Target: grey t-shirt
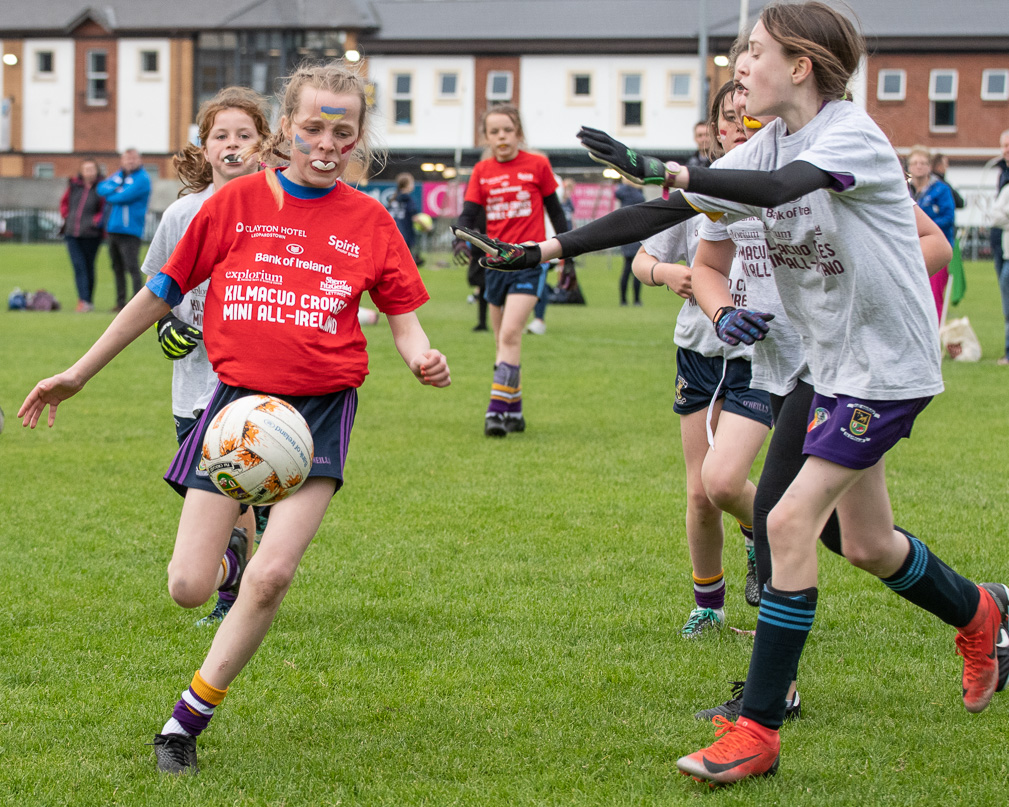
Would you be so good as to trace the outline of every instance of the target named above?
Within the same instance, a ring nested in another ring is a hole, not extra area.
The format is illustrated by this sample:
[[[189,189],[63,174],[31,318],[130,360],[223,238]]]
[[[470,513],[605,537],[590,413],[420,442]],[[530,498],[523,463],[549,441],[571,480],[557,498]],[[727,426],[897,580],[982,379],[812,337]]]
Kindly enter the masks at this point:
[[[719,339],[711,321],[697,303],[692,295],[684,301],[677,318],[674,335],[674,342],[678,347],[694,351],[706,357],[722,356],[728,360],[739,358],[750,359],[753,347],[742,344],[731,346]],[[706,217],[696,216],[691,219],[676,225],[645,240],[642,245],[648,254],[663,262],[692,264],[697,250],[700,238],[699,230]],[[747,308],[747,297],[746,282],[742,274],[742,267],[737,259],[733,263],[728,282],[734,305]]]
[[[756,216],[763,226],[776,286],[786,313],[799,334],[817,393],[833,396],[841,394],[873,400],[904,400],[934,395],[943,390],[937,321],[910,197],[897,155],[879,128],[863,110],[848,102],[830,101],[804,128],[790,135],[779,118],[723,158],[720,167],[771,170],[800,159],[836,176],[835,187],[814,192],[777,208],[758,208],[695,194],[686,195],[699,210],[727,212],[727,223]]]
[[[799,379],[811,384],[811,379],[799,335],[785,313],[774,280],[773,272],[761,222],[753,217],[727,224],[721,220],[713,222],[704,218],[701,228],[700,237],[709,241],[732,240],[736,247],[736,259],[745,278],[749,308],[756,311],[772,313],[776,316],[766,337],[753,345],[751,388],[763,390],[775,395],[784,396],[791,392]]]
[[[172,410],[174,416],[192,418],[207,407],[218,381],[209,361],[205,347],[201,341],[194,351],[184,358],[172,362]],[[173,202],[165,211],[148,250],[142,268],[145,274],[153,276],[161,271],[205,200],[212,195],[214,188],[210,186],[202,192],[187,195]],[[172,312],[183,321],[203,330],[203,316],[208,280],[185,295],[181,303]]]

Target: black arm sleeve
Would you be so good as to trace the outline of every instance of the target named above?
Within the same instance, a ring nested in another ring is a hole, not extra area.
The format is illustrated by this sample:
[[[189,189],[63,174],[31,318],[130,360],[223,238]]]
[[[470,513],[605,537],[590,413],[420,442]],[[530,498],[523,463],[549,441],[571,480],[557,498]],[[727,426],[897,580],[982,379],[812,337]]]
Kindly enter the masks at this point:
[[[556,235],[570,230],[566,214],[556,193],[555,193],[543,199],[544,208],[550,220]]]
[[[464,201],[464,205],[457,219],[457,225],[463,227],[470,229],[478,229],[476,225],[480,217],[483,212],[483,208],[477,203],[470,201]],[[484,231],[481,227],[480,232]]]
[[[573,257],[586,253],[642,240],[698,215],[698,211],[689,205],[679,191],[673,191],[667,199],[658,199],[643,203],[623,207],[586,225],[557,236],[562,248],[562,257]]]
[[[689,167],[688,191],[744,204],[762,207],[777,207],[821,188],[843,189],[833,175],[807,162],[799,160],[771,171]]]

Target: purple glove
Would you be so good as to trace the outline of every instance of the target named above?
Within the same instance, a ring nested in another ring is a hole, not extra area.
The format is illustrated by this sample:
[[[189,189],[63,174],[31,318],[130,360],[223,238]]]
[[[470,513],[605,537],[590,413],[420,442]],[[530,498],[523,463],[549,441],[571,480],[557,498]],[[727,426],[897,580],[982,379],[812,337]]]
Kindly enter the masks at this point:
[[[724,306],[718,310],[713,318],[716,333],[720,339],[730,345],[736,345],[740,343],[751,345],[756,341],[762,340],[769,331],[769,327],[767,323],[774,319],[774,313],[758,312],[747,309],[739,309],[732,306]]]

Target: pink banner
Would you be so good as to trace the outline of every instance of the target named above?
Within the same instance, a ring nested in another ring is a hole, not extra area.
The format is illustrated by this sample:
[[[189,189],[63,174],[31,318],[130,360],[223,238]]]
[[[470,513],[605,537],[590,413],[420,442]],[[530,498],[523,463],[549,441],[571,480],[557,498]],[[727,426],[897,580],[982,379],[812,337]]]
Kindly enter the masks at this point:
[[[423,212],[434,217],[445,217],[456,218],[461,211],[466,184],[458,182],[424,182],[422,186]]]
[[[574,219],[579,220],[593,220],[611,212],[616,208],[615,193],[615,184],[580,183],[575,185],[573,194],[574,206]]]

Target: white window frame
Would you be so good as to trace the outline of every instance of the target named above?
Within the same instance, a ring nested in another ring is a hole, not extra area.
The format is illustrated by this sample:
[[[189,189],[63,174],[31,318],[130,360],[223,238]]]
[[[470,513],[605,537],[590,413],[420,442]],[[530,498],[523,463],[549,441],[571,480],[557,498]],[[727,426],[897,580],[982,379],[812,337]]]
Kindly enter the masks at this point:
[[[619,73],[619,125],[622,130],[640,131],[644,128],[645,112],[644,106],[645,96],[645,75],[643,71],[628,71]],[[626,103],[640,103],[640,124],[625,124],[625,107]],[[626,80],[635,76],[639,79],[639,89],[637,93],[627,93]]]
[[[35,80],[43,80],[47,81],[56,79],[56,54],[54,50],[50,49],[42,49],[34,51],[33,61],[34,75]],[[46,71],[40,70],[40,59],[43,54],[48,54],[50,65],[50,69]]]
[[[40,162],[34,164],[32,168],[32,174],[33,178],[42,179],[51,179],[55,177],[55,167],[53,162]]]
[[[461,91],[460,87],[461,81],[461,77],[459,71],[451,70],[444,70],[436,72],[436,79],[437,83],[436,92],[436,99],[440,102],[458,102],[461,98]],[[453,93],[444,93],[444,79],[450,76],[453,77],[455,82],[455,88]]]
[[[513,98],[513,76],[512,71],[506,70],[496,70],[488,72],[487,76],[486,95],[486,100],[490,103],[510,103]],[[495,79],[501,77],[506,77],[507,87],[506,92],[494,92],[493,87]]]
[[[677,71],[668,71],[666,78],[667,102],[671,104],[688,103],[694,103],[694,97],[695,75],[692,71],[679,70]],[[688,80],[688,88],[686,93],[682,94],[676,94],[674,90],[675,80],[678,77],[686,77]]]
[[[929,126],[931,132],[947,133],[957,131],[957,125],[935,125],[935,102],[951,102],[956,104],[958,92],[958,70],[951,68],[931,69],[929,80],[929,99],[930,103],[929,116]],[[937,78],[947,75],[952,76],[952,89],[948,92],[938,92],[936,88]],[[956,111],[954,105],[954,121]]]
[[[108,68],[109,53],[107,49],[96,48],[87,50],[86,55],[85,69],[86,73],[87,101],[87,106],[107,106],[109,93],[108,88],[109,75]],[[97,98],[93,96],[92,89],[92,81],[104,79],[106,83],[106,91],[105,98]],[[105,54],[105,72],[92,70],[92,56],[99,53]]]
[[[159,50],[152,48],[144,48],[137,51],[138,65],[138,74],[139,78],[145,80],[160,79],[162,74],[162,54]],[[153,54],[156,60],[157,68],[152,71],[144,69],[144,56],[149,53]]]
[[[1005,69],[986,69],[982,72],[981,95],[981,100],[986,101],[1004,101],[1009,100],[1009,70]],[[1001,75],[1003,78],[1003,91],[1000,93],[991,93],[988,89],[988,80],[995,75]]]
[[[391,110],[390,121],[393,128],[400,131],[408,130],[413,128],[415,120],[414,116],[413,91],[415,83],[413,73],[408,71],[394,71],[391,75],[390,85],[391,89],[390,96]],[[407,101],[410,105],[410,119],[408,123],[402,123],[397,120],[396,109],[397,102]],[[399,90],[398,79],[406,76],[409,80],[409,90],[404,93]]]
[[[567,87],[568,105],[590,105],[594,104],[595,92],[595,79],[593,71],[583,70],[572,70],[568,72]],[[588,78],[589,86],[589,92],[586,94],[576,94],[576,83],[578,78]]]
[[[877,89],[876,96],[878,101],[904,101],[906,98],[906,92],[907,82],[906,71],[902,69],[881,69],[878,74]],[[900,83],[900,87],[898,91],[894,93],[888,93],[885,88],[886,79],[895,76],[899,77]]]

